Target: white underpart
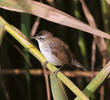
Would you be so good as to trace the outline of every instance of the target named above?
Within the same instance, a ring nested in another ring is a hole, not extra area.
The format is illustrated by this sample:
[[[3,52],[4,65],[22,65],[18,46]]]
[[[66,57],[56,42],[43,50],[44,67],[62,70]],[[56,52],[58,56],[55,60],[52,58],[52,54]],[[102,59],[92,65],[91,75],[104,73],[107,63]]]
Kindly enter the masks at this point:
[[[41,52],[48,62],[54,65],[61,66],[62,65],[60,61],[58,60],[56,56],[52,54],[49,46],[47,45],[42,44],[40,41],[38,41],[40,50]]]

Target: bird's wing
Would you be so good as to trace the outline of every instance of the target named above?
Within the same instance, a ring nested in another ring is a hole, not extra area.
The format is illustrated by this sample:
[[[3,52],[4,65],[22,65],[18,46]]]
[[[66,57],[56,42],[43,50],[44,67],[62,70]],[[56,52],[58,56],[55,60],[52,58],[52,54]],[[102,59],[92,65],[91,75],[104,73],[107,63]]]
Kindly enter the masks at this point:
[[[62,63],[65,64],[73,65],[86,71],[86,70],[82,64],[81,64],[77,61],[72,53],[69,48],[67,44],[66,44],[62,41],[57,38],[56,38],[52,40],[49,45],[52,53],[58,58],[61,59]]]
[[[69,52],[70,52],[69,49],[70,48],[66,45],[68,44],[66,44],[62,41],[56,38],[49,43],[49,44],[52,54],[54,54],[57,58],[61,60],[63,64],[71,64],[71,56]]]

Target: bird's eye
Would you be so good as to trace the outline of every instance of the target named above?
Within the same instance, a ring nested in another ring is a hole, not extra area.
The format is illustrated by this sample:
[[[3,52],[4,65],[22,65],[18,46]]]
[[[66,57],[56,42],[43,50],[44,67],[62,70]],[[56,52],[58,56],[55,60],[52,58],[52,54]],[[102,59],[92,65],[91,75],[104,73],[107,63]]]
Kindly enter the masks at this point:
[[[42,37],[37,37],[41,40],[44,40],[44,38]]]
[[[41,39],[41,37],[38,37],[38,39]]]

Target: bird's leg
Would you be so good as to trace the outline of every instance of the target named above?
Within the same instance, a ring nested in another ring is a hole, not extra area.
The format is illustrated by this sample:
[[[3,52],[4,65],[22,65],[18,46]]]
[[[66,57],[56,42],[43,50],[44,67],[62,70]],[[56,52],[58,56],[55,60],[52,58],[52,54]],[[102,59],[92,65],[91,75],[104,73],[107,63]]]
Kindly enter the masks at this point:
[[[63,64],[60,68],[57,68],[59,69],[54,72],[57,76],[57,73],[63,68]]]
[[[48,63],[48,61],[45,61],[43,65],[46,67]]]

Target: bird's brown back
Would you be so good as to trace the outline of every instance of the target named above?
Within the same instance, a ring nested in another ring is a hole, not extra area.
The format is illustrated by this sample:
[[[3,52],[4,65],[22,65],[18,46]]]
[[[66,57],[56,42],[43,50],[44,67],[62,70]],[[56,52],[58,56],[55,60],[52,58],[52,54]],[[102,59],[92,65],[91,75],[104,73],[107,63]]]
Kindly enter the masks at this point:
[[[57,57],[58,57],[58,60],[59,58],[62,62],[62,65],[67,64],[71,64],[72,54],[67,44],[62,41],[59,39],[55,37],[54,38],[53,37],[49,43],[50,48],[52,53]],[[57,52],[56,53],[56,51],[57,51]]]

